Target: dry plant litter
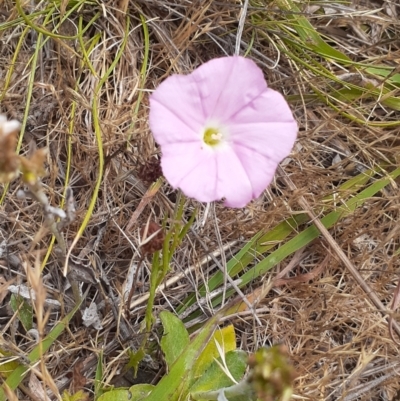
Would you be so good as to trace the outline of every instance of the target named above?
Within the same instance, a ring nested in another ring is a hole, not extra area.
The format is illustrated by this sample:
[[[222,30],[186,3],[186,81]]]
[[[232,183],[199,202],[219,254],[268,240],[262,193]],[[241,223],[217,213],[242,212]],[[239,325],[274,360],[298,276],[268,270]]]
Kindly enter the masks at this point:
[[[150,0],[97,2],[85,1],[24,3],[3,0],[0,5],[0,112],[23,123],[16,149],[29,160],[35,149],[47,149],[45,172],[40,185],[51,207],[66,209],[72,219],[61,231],[68,251],[68,265],[46,222],[46,215],[37,200],[19,194],[28,187],[19,178],[2,187],[0,213],[1,319],[2,378],[20,362],[27,363],[41,337],[60,327],[59,337],[49,347],[15,392],[8,392],[9,399],[59,399],[64,390],[93,392],[97,359],[102,351],[103,385],[130,386],[134,381],[157,382],[162,364],[146,359],[140,366],[138,378],[123,369],[128,361],[128,350],[140,346],[149,285],[150,259],[144,258],[130,306],[120,302],[132,284],[140,254],[139,232],[149,219],[163,223],[180,199],[166,183],[149,186],[158,175],[143,176],[143,168],[160,153],[148,128],[148,93],[171,73],[186,73],[214,57],[234,54],[240,16],[244,22],[240,50],[262,67],[269,85],[285,94],[300,125],[300,134],[293,153],[282,164],[274,182],[261,197],[242,210],[225,209],[220,203],[208,207],[189,200],[184,204],[186,221],[197,207],[197,219],[171,260],[170,269],[155,298],[154,315],[165,309],[177,312],[191,330],[196,330],[228,300],[246,298],[247,304],[222,319],[235,325],[239,348],[250,352],[263,345],[285,343],[297,374],[293,391],[293,400],[395,400],[400,398],[396,293],[398,289],[399,253],[399,162],[400,6],[394,1],[250,1],[245,13],[239,1]],[[335,246],[319,231],[313,240],[270,263],[272,269],[250,270],[310,227],[313,220],[325,222]],[[248,244],[252,252],[248,261],[231,274],[235,288],[227,279],[213,280]],[[73,315],[79,297],[85,306],[95,305],[94,324]],[[341,251],[383,307],[382,311],[345,266]],[[32,328],[25,330],[18,309],[28,304],[33,308]],[[14,296],[27,296],[13,309],[9,301]],[[360,198],[360,192],[378,184],[375,190]],[[337,212],[331,225],[323,216]],[[157,340],[157,323],[150,339]],[[123,312],[130,308],[130,320]],[[67,266],[69,281],[63,276]]]

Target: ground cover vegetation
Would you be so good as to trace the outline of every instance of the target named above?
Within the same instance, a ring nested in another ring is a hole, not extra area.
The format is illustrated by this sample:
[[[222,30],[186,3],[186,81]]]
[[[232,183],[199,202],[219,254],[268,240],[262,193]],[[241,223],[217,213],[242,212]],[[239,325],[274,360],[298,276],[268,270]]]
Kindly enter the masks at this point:
[[[400,7],[395,0],[304,1],[278,0],[225,1],[151,0],[25,2],[2,0],[0,4],[0,211],[0,350],[1,400],[95,400],[225,399],[250,399],[217,392],[222,386],[237,389],[247,369],[246,384],[252,383],[253,398],[315,400],[400,400],[399,367],[398,280],[400,245],[399,231],[400,67]],[[188,74],[211,59],[236,54],[252,59],[261,69],[269,86],[284,95],[299,126],[298,138],[290,155],[282,161],[269,188],[244,208],[230,209],[221,202],[205,204],[186,197],[161,177],[160,150],[149,128],[149,95],[171,74]],[[260,366],[275,371],[269,377]]]

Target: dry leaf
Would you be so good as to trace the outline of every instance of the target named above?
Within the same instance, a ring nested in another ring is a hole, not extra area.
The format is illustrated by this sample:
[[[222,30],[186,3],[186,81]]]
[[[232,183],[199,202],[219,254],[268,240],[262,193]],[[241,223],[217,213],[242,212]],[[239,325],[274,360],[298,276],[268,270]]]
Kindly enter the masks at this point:
[[[84,362],[81,360],[75,364],[73,370],[73,374],[71,386],[71,390],[72,394],[74,394],[81,390],[85,386],[87,381],[85,376],[84,378],[82,373],[84,366]]]

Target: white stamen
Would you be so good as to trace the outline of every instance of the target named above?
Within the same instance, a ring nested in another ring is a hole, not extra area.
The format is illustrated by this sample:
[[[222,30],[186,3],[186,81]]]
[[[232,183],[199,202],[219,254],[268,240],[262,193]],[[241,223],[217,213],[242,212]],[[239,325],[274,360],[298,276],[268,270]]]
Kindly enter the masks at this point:
[[[218,133],[215,133],[211,134],[211,139],[214,140],[220,141],[222,139],[222,135],[219,131]]]

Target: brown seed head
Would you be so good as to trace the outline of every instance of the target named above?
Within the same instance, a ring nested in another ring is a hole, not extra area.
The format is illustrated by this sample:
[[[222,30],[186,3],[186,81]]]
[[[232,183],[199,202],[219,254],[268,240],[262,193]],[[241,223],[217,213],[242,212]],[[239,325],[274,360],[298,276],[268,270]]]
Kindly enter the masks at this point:
[[[141,166],[138,172],[138,175],[140,179],[146,183],[150,184],[156,181],[157,181],[158,178],[162,176],[162,171],[161,167],[160,160],[154,156],[147,160],[145,164]]]
[[[156,223],[150,220],[149,224],[146,224],[140,229],[141,245],[140,244],[142,254],[150,254],[162,249],[164,240],[164,233],[161,227]]]

